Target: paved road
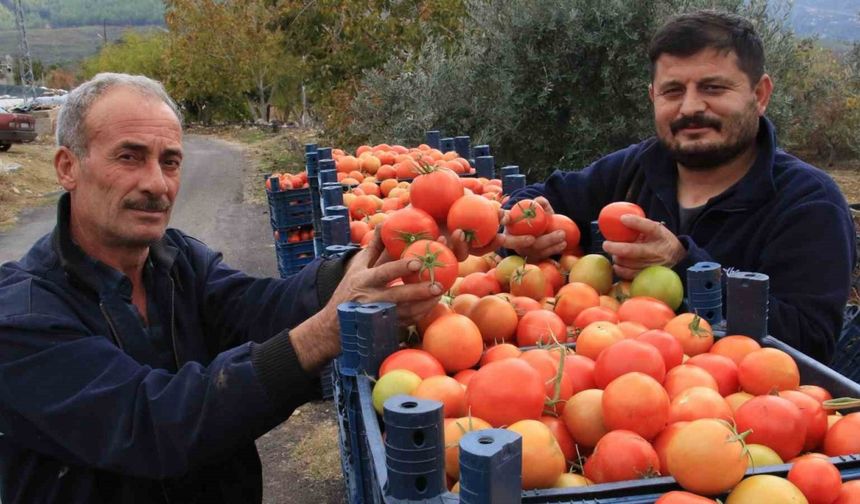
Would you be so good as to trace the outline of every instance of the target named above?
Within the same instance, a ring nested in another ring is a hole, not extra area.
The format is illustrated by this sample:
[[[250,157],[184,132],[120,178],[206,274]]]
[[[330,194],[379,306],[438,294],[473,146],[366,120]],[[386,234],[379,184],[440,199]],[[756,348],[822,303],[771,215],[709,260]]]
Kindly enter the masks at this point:
[[[241,152],[225,143],[202,137],[188,136],[185,140],[186,159],[183,166],[182,183],[170,225],[202,240],[214,249],[222,252],[227,263],[252,275],[277,275],[273,244],[269,230],[267,210],[262,207],[242,204],[242,171],[246,161]],[[0,263],[20,258],[38,238],[51,231],[55,222],[55,205],[49,205],[25,211],[22,215],[18,226],[5,233],[0,233]]]
[[[180,193],[172,215],[172,226],[200,239],[214,249],[222,252],[227,264],[256,276],[277,276],[277,268],[267,209],[262,206],[242,204],[243,170],[247,161],[241,151],[222,141],[190,135],[184,139],[185,156]],[[301,407],[302,412],[258,440],[264,468],[264,504],[296,504],[310,502],[342,502],[343,484],[339,474],[336,433],[333,429],[331,403],[314,403]],[[55,204],[26,211],[17,227],[0,235],[0,263],[20,258],[38,238],[52,230],[55,222]],[[309,461],[293,455],[292,450],[301,447],[303,441],[319,437],[321,432],[316,430],[321,425],[328,425],[330,434],[324,445],[328,447],[321,452],[328,457],[327,477],[308,477],[306,467]]]

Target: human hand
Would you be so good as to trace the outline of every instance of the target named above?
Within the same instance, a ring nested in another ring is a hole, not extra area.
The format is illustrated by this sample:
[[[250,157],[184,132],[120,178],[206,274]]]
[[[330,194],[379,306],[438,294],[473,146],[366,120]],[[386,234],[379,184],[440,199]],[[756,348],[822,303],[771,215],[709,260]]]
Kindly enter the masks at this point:
[[[528,259],[529,262],[537,263],[546,258],[562,253],[566,247],[565,235],[564,231],[559,230],[536,237],[529,235],[512,235],[506,232],[504,236],[504,246],[515,251],[520,256]],[[554,215],[554,211],[548,200],[543,197],[537,197],[534,201],[540,205],[548,216]],[[504,224],[508,223],[508,218],[506,215]]]
[[[440,299],[442,293],[440,284],[426,282],[388,287],[392,281],[418,271],[421,266],[420,260],[412,259],[392,260],[388,255],[381,240],[380,227],[377,227],[369,245],[353,257],[348,264],[343,278],[323,311],[330,311],[334,327],[336,327],[337,307],[341,302],[354,301],[362,304],[385,301],[397,304],[398,320],[403,324],[410,325],[431,310]]]
[[[640,271],[648,266],[659,265],[671,267],[680,262],[686,255],[686,250],[676,236],[668,229],[662,223],[638,216],[628,214],[621,216],[621,223],[632,229],[637,230],[640,234],[636,241],[631,243],[607,241],[603,242],[603,250],[612,256],[615,274],[622,279],[631,280]]]

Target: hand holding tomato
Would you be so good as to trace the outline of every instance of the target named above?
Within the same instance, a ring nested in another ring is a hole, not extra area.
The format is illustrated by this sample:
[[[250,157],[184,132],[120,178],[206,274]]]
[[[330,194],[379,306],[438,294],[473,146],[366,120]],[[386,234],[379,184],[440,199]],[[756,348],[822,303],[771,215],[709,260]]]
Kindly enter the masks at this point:
[[[510,212],[503,222],[506,226],[506,232],[504,238],[504,246],[517,252],[519,256],[528,258],[529,262],[538,262],[554,255],[560,254],[567,248],[566,231],[558,230],[536,236],[527,234],[519,235],[512,234],[507,225],[511,221]],[[543,197],[539,197],[534,200],[542,209],[547,219],[551,219],[554,212],[548,200]]]
[[[624,242],[604,241],[603,250],[612,255],[615,273],[622,279],[630,280],[641,270],[652,265],[662,265],[671,267],[680,262],[686,256],[687,251],[675,235],[662,224],[652,220],[634,215],[628,214],[621,216],[620,220],[623,225],[639,233],[638,240],[630,243]]]
[[[396,303],[399,321],[403,324],[410,325],[420,319],[438,303],[443,292],[442,287],[436,283],[424,282],[388,287],[389,282],[412,275],[421,269],[421,262],[416,259],[389,260],[382,241],[379,226],[375,231],[369,245],[350,260],[343,277],[330,300],[320,313],[324,314],[325,328],[336,338],[338,334],[337,307],[341,302],[352,301],[367,303],[386,301]]]
[[[470,255],[482,255],[499,249],[506,245],[506,236],[497,232],[500,225],[507,223],[504,209],[499,209],[496,214],[488,214],[485,208],[481,213],[467,206],[459,207],[455,204],[449,214],[447,231],[451,234],[444,239],[439,240],[450,248],[459,261],[464,261]],[[484,239],[478,240],[474,239],[478,234],[483,235]],[[482,212],[484,214],[479,220],[475,220]],[[477,229],[483,225],[484,229]],[[493,209],[490,213],[497,212]],[[451,228],[459,224],[459,227]],[[471,223],[466,222],[473,219]]]

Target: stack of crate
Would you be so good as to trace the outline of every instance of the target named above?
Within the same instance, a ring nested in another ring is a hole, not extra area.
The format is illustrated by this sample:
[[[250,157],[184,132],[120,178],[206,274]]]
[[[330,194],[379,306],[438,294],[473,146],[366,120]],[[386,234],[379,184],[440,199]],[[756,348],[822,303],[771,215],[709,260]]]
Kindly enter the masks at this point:
[[[313,260],[314,256],[314,229],[312,220],[311,195],[309,188],[280,190],[278,177],[271,177],[269,186],[266,191],[270,215],[270,221],[273,231],[275,242],[278,270],[282,278],[296,274],[300,269]]]

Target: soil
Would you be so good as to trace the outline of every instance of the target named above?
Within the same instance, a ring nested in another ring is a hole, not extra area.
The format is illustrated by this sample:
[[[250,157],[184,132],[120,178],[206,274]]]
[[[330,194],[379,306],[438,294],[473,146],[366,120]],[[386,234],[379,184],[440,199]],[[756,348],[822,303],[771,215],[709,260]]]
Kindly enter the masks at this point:
[[[56,174],[53,167],[53,159],[54,147],[51,139],[39,137],[36,142],[28,144],[13,144],[9,151],[0,153],[0,232],[14,226],[22,209],[53,203],[52,196],[62,189],[57,183]]]

